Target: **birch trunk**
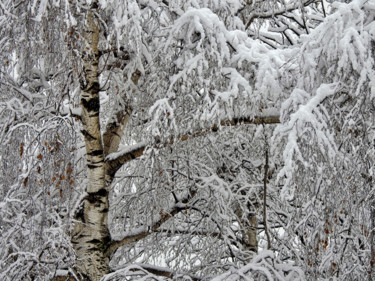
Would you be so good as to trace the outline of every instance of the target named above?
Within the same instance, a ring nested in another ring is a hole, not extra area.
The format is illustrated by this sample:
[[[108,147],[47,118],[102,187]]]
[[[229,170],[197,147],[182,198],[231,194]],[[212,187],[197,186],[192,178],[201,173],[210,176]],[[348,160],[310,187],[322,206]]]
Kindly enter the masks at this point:
[[[109,272],[109,257],[106,251],[111,240],[107,225],[108,215],[108,197],[109,189],[105,179],[105,168],[103,146],[100,128],[99,112],[100,108],[99,95],[99,75],[98,71],[99,57],[98,43],[99,39],[99,25],[97,19],[92,11],[88,11],[86,19],[85,36],[86,44],[83,51],[83,75],[81,83],[81,100],[83,133],[85,141],[87,159],[88,175],[87,195],[84,199],[80,209],[76,216],[77,222],[75,226],[72,242],[76,252],[77,258],[77,265],[79,273],[86,279],[95,281],[100,280],[102,276]],[[96,9],[95,1],[91,9]]]

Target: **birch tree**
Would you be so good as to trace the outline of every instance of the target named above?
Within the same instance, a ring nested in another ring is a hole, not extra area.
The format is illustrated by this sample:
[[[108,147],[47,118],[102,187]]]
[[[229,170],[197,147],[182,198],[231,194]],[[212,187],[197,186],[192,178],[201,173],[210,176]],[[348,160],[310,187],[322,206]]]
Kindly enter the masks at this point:
[[[1,35],[1,112],[3,124],[1,209],[4,215],[0,222],[2,236],[1,265],[3,279],[39,280],[69,278],[81,280],[199,279],[301,280],[314,278],[372,276],[373,230],[372,159],[373,141],[373,83],[373,4],[367,1],[329,5],[324,1],[94,1],[7,1],[0,5],[2,26]]]

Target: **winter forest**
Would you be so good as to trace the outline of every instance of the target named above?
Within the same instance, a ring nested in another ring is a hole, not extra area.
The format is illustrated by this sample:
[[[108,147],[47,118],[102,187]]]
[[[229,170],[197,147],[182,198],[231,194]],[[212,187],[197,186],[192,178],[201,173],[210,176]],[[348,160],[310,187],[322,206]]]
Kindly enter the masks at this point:
[[[0,280],[96,281],[145,280],[217,281],[262,280],[375,280],[375,0],[17,0],[0,0]]]

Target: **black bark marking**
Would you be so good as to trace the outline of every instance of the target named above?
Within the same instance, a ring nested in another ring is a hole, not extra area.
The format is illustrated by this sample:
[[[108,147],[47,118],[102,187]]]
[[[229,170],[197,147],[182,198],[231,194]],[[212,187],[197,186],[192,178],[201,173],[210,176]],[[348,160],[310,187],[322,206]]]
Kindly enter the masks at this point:
[[[93,165],[89,164],[87,165],[89,169],[92,169],[101,168],[101,165]]]
[[[108,193],[106,189],[103,188],[101,189],[97,192],[95,193],[99,196],[107,196]]]
[[[77,212],[76,211],[75,218],[78,220],[84,223],[85,223],[84,212],[84,206],[81,206]]]
[[[90,140],[95,140],[97,139],[85,130],[81,130],[81,131],[84,136],[85,137],[89,139]]]
[[[97,244],[101,242],[99,239],[93,239],[89,241],[88,242],[88,243]]]
[[[99,82],[98,81],[94,81],[96,82],[91,83],[90,88],[89,86],[88,91],[93,91],[94,93],[98,93],[100,88]],[[97,99],[97,100],[99,104],[99,99]]]
[[[102,198],[107,196],[108,195],[108,191],[105,189],[100,189],[100,190],[96,192],[88,193],[88,195],[84,198],[87,200],[92,204],[97,203],[103,203]]]
[[[102,251],[106,251],[107,250],[109,246],[111,241],[111,237],[109,235],[105,236],[100,240],[95,238],[87,242],[95,245],[95,247],[92,247],[91,250],[94,249]]]
[[[96,252],[101,250],[97,247],[92,247],[94,248],[90,248],[89,251],[92,252]]]
[[[93,150],[95,151],[90,151],[92,152],[88,153],[88,155],[93,156],[98,156],[103,155],[103,150]]]
[[[99,161],[95,161],[91,160],[90,163],[92,165],[97,165],[103,163],[104,163],[104,159],[100,159]]]
[[[89,112],[98,112],[100,107],[100,103],[98,98],[92,98],[88,100],[84,99],[81,99],[82,106]],[[91,84],[90,88],[85,91],[89,91],[95,87],[97,87],[97,90],[99,90],[99,83],[96,82]]]
[[[80,234],[79,234],[76,240],[80,240],[85,238],[86,237],[90,236],[82,233]]]

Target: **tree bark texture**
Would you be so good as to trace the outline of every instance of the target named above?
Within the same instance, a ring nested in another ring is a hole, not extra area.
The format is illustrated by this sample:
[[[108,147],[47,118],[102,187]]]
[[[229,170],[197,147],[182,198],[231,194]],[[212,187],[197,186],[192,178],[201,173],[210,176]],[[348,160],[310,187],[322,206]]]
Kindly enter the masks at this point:
[[[109,185],[106,184],[105,177],[105,170],[104,155],[99,116],[100,107],[99,94],[99,75],[98,71],[99,59],[99,52],[98,48],[99,36],[99,24],[97,19],[92,11],[88,11],[85,25],[85,39],[86,43],[83,52],[83,75],[81,83],[81,100],[83,133],[85,141],[87,160],[88,174],[87,195],[81,203],[80,209],[76,215],[76,222],[72,240],[77,256],[77,265],[79,273],[89,280],[96,281],[109,272],[109,257],[106,253],[107,248],[111,239],[108,229],[108,199]]]

